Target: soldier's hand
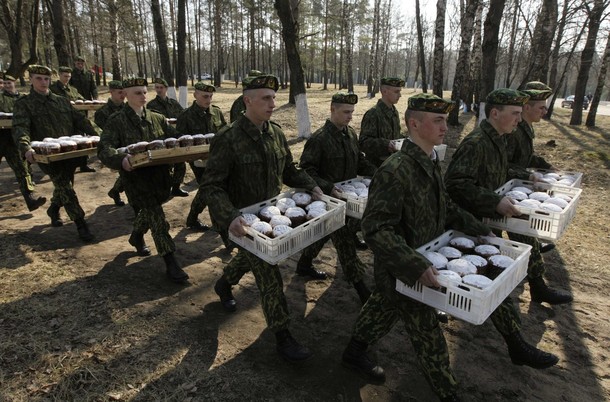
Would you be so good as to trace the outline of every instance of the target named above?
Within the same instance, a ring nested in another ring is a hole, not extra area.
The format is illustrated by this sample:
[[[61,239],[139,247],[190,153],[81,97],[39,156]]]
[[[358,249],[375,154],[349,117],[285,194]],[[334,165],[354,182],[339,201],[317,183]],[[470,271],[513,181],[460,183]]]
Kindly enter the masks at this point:
[[[397,151],[396,146],[396,145],[395,141],[391,140],[390,140],[388,144],[388,150],[391,154],[392,153]]]
[[[26,152],[24,155],[27,161],[31,163],[35,163],[34,157],[33,156],[35,153],[36,152],[32,149],[31,149],[27,151]]]
[[[122,169],[129,172],[133,170],[133,168],[129,160],[130,156],[128,155],[129,156],[125,156],[122,161]]]
[[[532,172],[529,177],[529,181],[535,182],[539,181],[543,178],[543,174],[539,172]]]
[[[240,216],[238,216],[231,222],[229,227],[228,230],[234,235],[238,237],[242,237],[247,234],[244,228],[246,221]]]
[[[325,195],[324,194],[320,187],[318,185],[311,190],[312,192],[312,198],[315,200],[320,200],[321,196]]]
[[[508,217],[518,216],[522,213],[514,206],[515,201],[508,197],[503,197],[501,201],[497,204],[496,208],[496,212],[503,216]]]
[[[341,194],[344,192],[341,189],[335,186],[331,192],[331,196],[335,198],[341,198]]]
[[[441,286],[437,280],[436,277],[438,274],[437,270],[433,267],[431,266],[419,277],[419,282],[426,286],[431,287],[441,287]]]

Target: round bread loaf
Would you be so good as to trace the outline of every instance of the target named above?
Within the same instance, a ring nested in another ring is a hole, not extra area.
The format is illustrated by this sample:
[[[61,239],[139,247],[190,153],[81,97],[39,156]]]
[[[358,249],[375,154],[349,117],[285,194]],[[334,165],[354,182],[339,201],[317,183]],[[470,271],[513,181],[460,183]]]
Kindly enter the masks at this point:
[[[456,273],[463,277],[463,276],[471,274],[476,274],[477,270],[475,266],[467,260],[461,259],[450,260],[447,264],[447,269]]]
[[[491,285],[493,281],[489,278],[485,276],[476,274],[469,274],[462,278],[463,283],[468,285],[473,286],[479,289],[485,289]]]
[[[150,142],[149,142],[147,146],[147,150],[154,150],[165,149],[165,144],[163,140],[154,140]]]
[[[289,208],[294,207],[296,206],[296,202],[291,198],[282,198],[277,201],[276,204],[281,213],[285,213],[285,211]]]
[[[291,207],[293,208],[288,208],[285,213],[285,216],[289,218],[292,222],[292,227],[296,227],[300,225],[306,221],[306,214],[305,210],[299,207]],[[297,204],[298,206],[298,201]]]
[[[178,143],[177,139],[172,137],[165,139],[164,142],[166,148],[169,149],[177,147]]]
[[[488,265],[488,260],[478,255],[463,255],[461,258],[468,261],[474,265],[477,269],[477,273],[483,275],[486,273],[486,269]]]
[[[271,237],[273,229],[269,223],[261,221],[257,221],[259,222],[255,222],[251,225],[252,229],[256,230],[256,231],[265,235],[266,236]]]
[[[486,276],[493,280],[503,272],[514,263],[513,259],[507,256],[501,255],[494,255],[489,258],[489,263],[487,271]]]
[[[310,204],[312,199],[311,195],[302,192],[298,192],[294,194],[293,193],[292,198],[295,202],[297,207],[305,208],[309,203]]]
[[[450,240],[449,243],[451,246],[457,249],[463,253],[472,253],[475,247],[475,242],[465,237],[455,237]]]
[[[431,263],[434,268],[439,269],[445,269],[448,262],[448,259],[443,255],[437,252],[429,251],[424,251],[423,256]]]
[[[244,219],[246,223],[247,226],[252,226],[253,223],[260,221],[260,220],[257,216],[253,214],[246,213],[241,215],[242,219]]]
[[[292,228],[290,226],[284,225],[278,225],[273,228],[272,235],[275,238],[283,235],[292,231]]]
[[[292,221],[288,217],[281,215],[276,215],[272,216],[269,222],[272,227],[274,228],[281,225],[287,226],[291,226],[292,225]]]
[[[460,251],[453,247],[447,246],[445,246],[438,249],[437,252],[441,254],[447,258],[449,260],[460,258],[462,254]]]
[[[475,253],[485,258],[488,258],[492,256],[500,254],[500,253],[499,249],[492,245],[480,245],[475,247]]]
[[[326,210],[326,202],[322,201],[314,201],[305,207],[306,211],[310,211],[312,209],[319,209]]]
[[[441,276],[447,279],[453,283],[458,285],[462,283],[462,277],[457,273],[453,271],[444,269],[446,270],[442,270],[438,271],[439,276]]]
[[[190,135],[184,135],[178,138],[178,142],[180,147],[186,147],[193,146],[194,142],[193,137]]]
[[[269,222],[273,216],[277,215],[281,215],[281,211],[275,206],[266,206],[260,210],[258,216],[259,214],[260,219],[266,222]]]

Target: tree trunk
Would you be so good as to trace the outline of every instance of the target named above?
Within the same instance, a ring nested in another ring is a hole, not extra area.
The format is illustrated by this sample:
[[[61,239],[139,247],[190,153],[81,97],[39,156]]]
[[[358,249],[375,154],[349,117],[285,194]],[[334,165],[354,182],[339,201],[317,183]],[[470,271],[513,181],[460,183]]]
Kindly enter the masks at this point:
[[[424,48],[423,34],[421,21],[420,6],[420,1],[416,0],[416,16],[417,33],[418,41],[418,55],[421,70],[422,78],[422,92],[427,93],[427,82],[425,61]]]
[[[553,39],[557,24],[558,9],[557,0],[544,0],[541,9],[539,13],[534,31],[530,54],[532,55],[527,73],[525,74],[519,87],[523,87],[527,82],[533,80],[547,82],[549,67],[549,58],[551,51]]]
[[[369,97],[373,98],[375,95],[376,80],[378,80],[376,56],[377,45],[379,41],[379,37],[380,5],[381,0],[374,0],[374,8],[371,49],[369,56],[369,68],[367,80],[367,92]]]
[[[512,73],[517,31],[517,23],[518,19],[517,17],[520,7],[520,0],[514,0],[514,8],[512,14],[512,19],[511,28],[510,39],[507,58],[507,73],[505,83],[505,87],[509,88],[512,82]]]
[[[50,10],[51,12],[51,24],[53,28],[53,41],[58,60],[58,65],[63,66],[68,66],[72,64],[70,55],[68,48],[65,30],[64,15],[64,9],[63,0],[51,0]]]
[[[482,68],[481,63],[483,59],[481,44],[483,36],[482,32],[483,18],[483,3],[478,3],[477,10],[474,19],[474,29],[472,41],[472,47],[470,59],[470,75],[463,87],[459,98],[467,105],[465,110],[471,112],[473,104],[478,105],[480,100],[479,95],[479,91],[481,87],[481,72]],[[475,115],[479,117],[478,106]]]
[[[177,84],[179,88],[179,102],[183,107],[187,107],[187,69],[186,56],[187,52],[186,41],[186,0],[178,0],[177,7],[177,55],[176,76]]]
[[[435,31],[434,59],[433,74],[433,93],[439,97],[443,97],[443,74],[444,70],[443,66],[444,52],[445,24],[446,0],[437,0],[437,11]]]
[[[222,83],[222,76],[225,70],[224,61],[224,50],[222,44],[222,12],[223,0],[214,0],[214,26],[213,30],[214,34],[214,40],[216,53],[217,67],[214,72],[214,85],[217,87],[221,87]]]
[[[595,127],[596,116],[598,107],[604,87],[608,65],[610,62],[610,33],[607,39],[606,46],[599,74],[596,88],[592,99],[590,103],[588,115],[585,123],[587,127]]]
[[[498,49],[499,40],[498,40],[500,24],[505,4],[505,0],[491,0],[488,13],[484,25],[484,32],[482,46],[482,66],[485,66],[485,72],[481,78],[481,88],[479,92],[480,99],[483,100],[489,93],[495,89],[496,65],[496,60]],[[484,118],[484,102],[480,102],[479,119]]]
[[[170,57],[167,44],[167,40],[163,24],[159,1],[160,0],[151,0],[151,9],[153,21],[153,25],[158,48],[162,74],[164,79],[166,79],[170,87],[174,86],[173,74],[172,74]]]
[[[109,28],[111,51],[111,59],[113,80],[122,80],[122,70],[120,57],[119,40],[119,25],[118,6],[115,0],[107,0],[108,13],[109,19]]]
[[[30,20],[32,23],[31,29],[30,56],[28,61],[24,63],[22,50],[23,46],[23,35],[22,35],[24,16],[26,8],[22,1],[17,2],[15,10],[13,11],[8,1],[3,1],[1,7],[0,25],[6,30],[10,51],[10,65],[6,72],[8,74],[17,77],[22,77],[29,64],[36,63],[38,59],[36,50],[38,18],[38,9],[39,1],[34,1],[35,5],[30,10]]]
[[[255,0],[250,0],[248,3],[248,9],[250,18],[249,25],[249,39],[250,69],[257,69],[256,56],[255,26],[256,26],[255,16],[256,8]]]

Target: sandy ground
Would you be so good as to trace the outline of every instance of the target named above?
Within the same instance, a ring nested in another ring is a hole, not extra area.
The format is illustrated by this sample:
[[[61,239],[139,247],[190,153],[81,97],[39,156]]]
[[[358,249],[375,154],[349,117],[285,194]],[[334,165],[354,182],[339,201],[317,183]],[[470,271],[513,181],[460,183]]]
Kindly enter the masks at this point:
[[[294,274],[298,254],[280,264],[292,318],[291,329],[296,338],[313,349],[315,356],[303,365],[289,365],[276,356],[274,336],[266,328],[254,279],[248,274],[234,290],[239,310],[232,314],[224,313],[212,288],[230,258],[216,233],[195,234],[185,229],[185,218],[196,187],[190,170],[184,188],[192,192],[190,197],[171,199],[164,207],[179,251],[177,256],[192,279],[187,286],[174,285],[165,279],[163,261],[158,256],[138,257],[127,242],[134,213],[129,207],[115,207],[106,195],[117,175],[93,159],[97,173],[76,174],[76,190],[97,241],[86,245],[78,240],[73,222],[52,229],[44,208],[28,213],[6,162],[0,164],[0,401],[244,401],[425,401],[436,400],[417,366],[408,337],[400,323],[372,349],[372,354],[387,371],[387,383],[375,386],[340,365],[340,359],[360,307],[356,293],[344,279],[330,241],[314,263],[332,275],[326,281],[307,281]],[[454,319],[443,326],[451,354],[452,364],[465,401],[610,401],[610,339],[608,281],[610,150],[610,118],[599,117],[600,128],[571,127],[567,110],[556,109],[554,121],[539,123],[536,144],[539,153],[564,170],[584,172],[583,192],[577,215],[553,251],[546,255],[548,283],[572,291],[576,300],[570,305],[551,307],[530,302],[528,284],[518,286],[512,294],[522,313],[524,338],[561,357],[558,366],[542,371],[512,365],[500,336],[489,322],[476,326]],[[296,139],[294,108],[285,105],[288,93],[280,91],[274,119],[283,125],[297,160],[304,143]],[[308,91],[314,130],[322,125],[327,115],[330,93],[314,87]],[[463,115],[462,127],[450,129],[447,160],[460,140],[475,124],[471,115]],[[227,114],[237,89],[220,89],[214,100]],[[39,193],[50,197],[53,185],[35,168]],[[358,129],[362,115],[376,100],[361,99],[352,125]],[[398,106],[404,112],[410,91],[406,89]],[[358,252],[364,262],[371,266],[372,253]],[[147,234],[147,241],[155,253],[152,240]],[[556,147],[544,145],[553,138]],[[201,220],[210,223],[206,211]],[[371,270],[366,282],[373,284]]]

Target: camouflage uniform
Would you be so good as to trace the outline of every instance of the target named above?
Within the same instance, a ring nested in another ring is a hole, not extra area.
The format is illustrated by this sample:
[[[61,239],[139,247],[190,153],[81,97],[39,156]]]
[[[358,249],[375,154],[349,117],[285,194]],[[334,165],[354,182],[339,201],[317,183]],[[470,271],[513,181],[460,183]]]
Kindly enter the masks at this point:
[[[448,352],[444,336],[436,317],[436,310],[395,291],[396,278],[412,286],[431,263],[414,249],[442,235],[448,226],[473,235],[489,234],[489,228],[455,205],[446,194],[439,164],[433,160],[416,144],[406,141],[401,150],[388,158],[376,172],[371,184],[367,205],[362,222],[362,228],[366,240],[374,254],[374,270],[376,289],[362,309],[354,328],[353,338],[370,345],[386,335],[399,319],[403,321],[426,378],[435,392],[442,398],[454,394],[457,388],[457,383],[451,372]]]
[[[175,244],[169,233],[169,225],[165,218],[162,204],[169,199],[171,187],[169,169],[168,165],[163,165],[139,168],[129,172],[122,169],[122,161],[127,154],[116,152],[118,148],[142,141],[149,142],[156,139],[174,136],[175,132],[174,128],[169,126],[164,116],[155,112],[145,109],[141,119],[131,107],[126,106],[110,117],[102,133],[98,148],[98,156],[103,163],[113,169],[119,170],[129,202],[137,212],[134,222],[134,233],[144,234],[150,229],[159,255],[163,256],[175,252]]]
[[[107,122],[111,115],[121,110],[126,106],[124,102],[119,105],[117,105],[109,98],[106,104],[96,111],[94,115],[94,120],[95,124],[99,126],[103,130]],[[110,191],[117,193],[125,192],[123,182],[120,175],[119,175]]]
[[[68,99],[69,101],[84,100],[83,96],[82,96],[74,86],[65,85],[60,81],[58,80],[49,86],[49,90],[56,95],[61,96]]]
[[[243,100],[243,94],[242,94],[234,101],[231,107],[230,112],[230,122],[232,123],[237,120],[240,116],[242,116],[246,109],[245,104]]]
[[[69,84],[75,88],[82,97],[86,100],[90,100],[97,99],[98,95],[97,88],[93,75],[90,71],[84,70],[80,70],[75,67],[72,71],[72,75]]]
[[[15,101],[13,120],[13,137],[22,155],[31,149],[30,141],[41,141],[46,137],[56,138],[74,133],[78,131],[90,135],[98,135],[97,131],[83,114],[73,108],[67,99],[56,95],[50,92],[46,95],[40,94],[33,90],[26,96]],[[40,170],[49,175],[54,185],[53,197],[50,203],[59,207],[64,206],[71,220],[75,221],[84,219],[84,212],[81,207],[73,187],[75,169],[81,164],[80,158],[74,158],[45,164],[39,164]]]
[[[398,111],[393,104],[390,108],[380,99],[375,106],[368,110],[363,117],[361,124],[361,130],[359,140],[360,148],[365,154],[367,159],[377,167],[392,153],[387,149],[391,140],[400,139],[404,138],[400,131],[400,119]]]
[[[340,130],[328,119],[324,126],[316,131],[306,143],[300,161],[300,167],[306,171],[316,182],[325,194],[330,194],[334,187],[334,183],[354,178],[358,175],[372,176],[376,167],[367,161],[359,149],[357,137],[354,129],[350,127]],[[365,266],[359,259],[357,255],[353,236],[349,227],[344,226],[331,234],[304,249],[298,265],[309,266],[328,240],[330,238],[335,246],[346,280],[351,283],[362,281],[365,273]]]
[[[241,214],[239,209],[273,197],[280,193],[283,184],[312,190],[316,185],[315,181],[305,172],[296,167],[284,134],[279,125],[272,122],[265,122],[261,132],[247,117],[243,116],[234,123],[222,129],[212,140],[210,152],[205,175],[200,186],[211,213],[217,220],[221,228],[228,228],[231,222]],[[260,291],[262,306],[268,327],[275,332],[287,329],[290,320],[281,276],[277,265],[270,265],[242,248],[224,269],[224,274],[231,285],[237,284],[241,277],[249,271],[253,273]]]

